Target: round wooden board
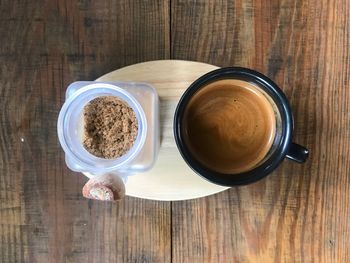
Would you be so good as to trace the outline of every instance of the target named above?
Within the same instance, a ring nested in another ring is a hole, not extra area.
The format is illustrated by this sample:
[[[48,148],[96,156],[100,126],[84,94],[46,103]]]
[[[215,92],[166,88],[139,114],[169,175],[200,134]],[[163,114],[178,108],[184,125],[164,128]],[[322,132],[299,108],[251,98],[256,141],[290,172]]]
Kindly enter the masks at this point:
[[[160,100],[160,121],[161,141],[158,158],[153,168],[147,172],[135,175],[129,177],[126,186],[126,195],[148,199],[169,201],[190,199],[202,197],[214,194],[229,188],[216,185],[209,182],[197,175],[190,169],[182,158],[176,146],[173,134],[173,120],[175,109],[180,98],[183,93],[192,82],[202,75],[217,68],[218,67],[204,63],[176,60],[161,60],[159,61],[152,61],[128,66],[109,73],[97,79],[97,81],[110,81],[143,82],[148,83],[154,86],[158,93]]]

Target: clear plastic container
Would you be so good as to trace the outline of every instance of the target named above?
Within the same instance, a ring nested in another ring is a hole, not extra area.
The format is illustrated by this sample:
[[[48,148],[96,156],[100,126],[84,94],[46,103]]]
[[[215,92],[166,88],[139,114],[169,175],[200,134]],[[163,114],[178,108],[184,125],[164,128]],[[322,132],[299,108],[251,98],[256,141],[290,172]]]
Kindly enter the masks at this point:
[[[140,83],[106,82],[85,81],[73,82],[67,89],[66,94],[66,100],[60,111],[57,128],[60,143],[65,153],[65,160],[67,165],[71,170],[83,173],[89,177],[110,173],[120,176],[124,182],[129,175],[146,171],[152,167],[156,159],[159,146],[159,105],[158,96],[154,88],[148,84]],[[92,100],[101,96],[115,96],[125,101],[135,112],[138,123],[138,134],[133,146],[126,154],[116,159],[105,159],[97,157],[91,154],[84,148],[82,143],[84,130],[83,110],[85,105]]]

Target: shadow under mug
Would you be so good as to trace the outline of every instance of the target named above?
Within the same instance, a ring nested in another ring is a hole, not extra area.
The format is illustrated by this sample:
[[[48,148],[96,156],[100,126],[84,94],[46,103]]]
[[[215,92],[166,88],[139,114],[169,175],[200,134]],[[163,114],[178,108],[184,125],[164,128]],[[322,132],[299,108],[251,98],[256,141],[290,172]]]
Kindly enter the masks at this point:
[[[181,98],[176,109],[174,119],[174,135],[177,146],[183,158],[190,167],[199,175],[213,183],[226,186],[242,185],[252,183],[268,175],[286,158],[290,159],[299,163],[305,162],[308,156],[308,150],[302,146],[292,142],[293,122],[293,117],[289,103],[285,95],[279,87],[271,80],[262,74],[258,72],[245,68],[235,67],[227,67],[218,69],[205,74],[190,85]],[[183,120],[186,107],[195,93],[208,84],[222,79],[232,79],[245,81],[254,84],[261,90],[273,106],[276,116],[279,120],[276,126],[276,134],[273,143],[269,152],[261,162],[250,170],[245,172],[234,174],[225,174],[214,171],[202,164],[193,157],[186,143],[183,132]]]

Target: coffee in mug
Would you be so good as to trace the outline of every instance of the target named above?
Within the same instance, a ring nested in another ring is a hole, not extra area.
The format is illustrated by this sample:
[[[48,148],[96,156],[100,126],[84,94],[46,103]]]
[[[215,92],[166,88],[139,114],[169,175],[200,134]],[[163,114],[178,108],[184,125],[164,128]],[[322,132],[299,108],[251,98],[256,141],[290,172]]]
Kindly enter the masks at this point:
[[[233,79],[220,80],[215,81],[201,88],[191,99],[185,109],[182,132],[185,134],[184,139],[192,155],[202,164],[215,171],[228,174],[245,172],[256,166],[268,153],[275,137],[276,127],[276,119],[273,106],[264,93],[259,87],[251,83],[245,81]]]
[[[262,74],[250,69],[235,67],[216,69],[204,75],[191,84],[179,101],[174,118],[174,135],[177,146],[184,160],[197,174],[214,183],[227,186],[240,185],[254,182],[270,174],[286,157],[300,163],[305,162],[308,156],[308,149],[292,142],[293,118],[288,100],[280,88],[271,80]]]

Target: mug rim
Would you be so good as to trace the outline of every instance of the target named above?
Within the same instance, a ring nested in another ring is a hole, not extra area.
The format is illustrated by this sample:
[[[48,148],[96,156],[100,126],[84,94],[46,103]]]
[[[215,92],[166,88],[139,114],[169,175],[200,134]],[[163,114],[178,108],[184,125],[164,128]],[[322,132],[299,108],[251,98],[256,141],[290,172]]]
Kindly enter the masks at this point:
[[[178,149],[185,162],[196,174],[213,183],[224,186],[228,186],[243,185],[255,182],[265,177],[277,168],[286,156],[291,143],[293,128],[293,118],[290,106],[288,100],[282,90],[270,79],[266,76],[254,70],[241,67],[224,67],[209,72],[195,80],[187,89],[181,97],[176,108],[174,118],[173,128],[175,140]],[[191,154],[184,141],[182,134],[182,121],[185,109],[192,96],[199,90],[207,84],[220,79],[235,79],[247,81],[256,84],[268,94],[276,105],[281,116],[282,132],[281,138],[274,152],[267,159],[257,166],[250,170],[245,172],[234,174],[226,174],[211,170],[198,162]]]

